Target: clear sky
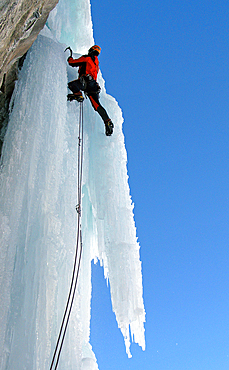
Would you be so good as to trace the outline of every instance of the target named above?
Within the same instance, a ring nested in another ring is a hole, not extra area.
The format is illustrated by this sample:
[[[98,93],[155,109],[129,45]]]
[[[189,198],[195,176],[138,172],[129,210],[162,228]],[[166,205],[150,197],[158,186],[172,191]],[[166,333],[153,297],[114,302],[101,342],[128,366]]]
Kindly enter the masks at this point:
[[[229,370],[229,364],[229,102],[229,7],[227,1],[148,0],[136,1],[91,0],[95,42],[101,46],[100,64],[108,93],[116,98],[123,111],[124,119],[124,131],[128,156],[128,168],[131,193],[135,206],[135,217],[143,267],[143,279],[144,299],[147,317],[146,326],[146,351],[144,352],[136,345],[130,346],[134,358],[128,359],[125,353],[124,342],[116,324],[111,308],[109,292],[103,279],[102,268],[93,267],[93,291],[91,341],[98,360],[100,370]]]

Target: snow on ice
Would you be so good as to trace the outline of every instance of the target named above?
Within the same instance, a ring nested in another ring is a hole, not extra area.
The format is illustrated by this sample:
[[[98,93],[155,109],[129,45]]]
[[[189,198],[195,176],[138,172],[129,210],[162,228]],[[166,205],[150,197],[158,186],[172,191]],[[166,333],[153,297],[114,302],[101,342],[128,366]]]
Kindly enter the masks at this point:
[[[41,370],[49,368],[66,302],[72,271],[76,238],[77,166],[79,106],[76,102],[66,102],[67,82],[76,78],[76,69],[67,66],[65,48],[70,45],[77,54],[86,53],[89,47],[94,44],[90,11],[90,2],[86,0],[61,0],[48,19],[48,23],[28,53],[19,76],[11,104],[11,114],[3,148],[1,169],[0,222],[1,235],[0,264],[0,283],[1,295],[0,318],[0,368],[6,370],[18,369]],[[144,332],[145,314],[142,295],[142,280],[139,247],[133,215],[133,205],[130,196],[126,164],[127,158],[122,130],[122,112],[114,98],[106,94],[104,83],[100,72],[99,83],[102,88],[101,101],[115,125],[113,137],[105,137],[103,121],[92,108],[88,99],[84,103],[84,145],[82,222],[83,242],[83,253],[80,274],[80,279],[67,333],[58,368],[68,370],[98,370],[98,365],[90,344],[91,260],[99,260],[104,269],[105,278],[109,279],[112,305],[120,329],[124,337],[128,356],[130,356],[130,337],[144,349],[145,345]]]

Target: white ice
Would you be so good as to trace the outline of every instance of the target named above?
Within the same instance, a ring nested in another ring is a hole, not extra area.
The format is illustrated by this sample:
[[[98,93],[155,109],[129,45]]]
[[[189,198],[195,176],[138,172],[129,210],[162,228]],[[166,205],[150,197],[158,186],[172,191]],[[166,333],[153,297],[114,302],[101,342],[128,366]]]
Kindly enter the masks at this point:
[[[1,169],[0,224],[1,234],[0,265],[0,368],[4,370],[43,370],[49,368],[66,302],[72,271],[76,237],[77,167],[79,103],[66,101],[68,81],[76,78],[76,69],[67,66],[64,50],[69,44],[77,55],[85,52],[94,44],[89,0],[61,0],[49,17],[48,24],[29,51],[19,76],[11,104],[11,114],[3,148]],[[123,334],[128,356],[130,356],[130,337],[144,349],[145,345],[144,330],[145,313],[143,303],[141,265],[133,213],[133,205],[130,195],[126,165],[127,158],[122,129],[122,112],[114,98],[106,94],[104,82],[100,73],[98,83],[102,86],[101,101],[115,124],[113,137],[105,137],[104,125],[100,117],[92,108],[88,99],[84,103],[84,146],[82,228],[83,234],[83,254],[76,298],[58,368],[66,370],[98,370],[98,365],[90,343],[91,260],[99,261],[110,284],[111,298],[118,325]]]

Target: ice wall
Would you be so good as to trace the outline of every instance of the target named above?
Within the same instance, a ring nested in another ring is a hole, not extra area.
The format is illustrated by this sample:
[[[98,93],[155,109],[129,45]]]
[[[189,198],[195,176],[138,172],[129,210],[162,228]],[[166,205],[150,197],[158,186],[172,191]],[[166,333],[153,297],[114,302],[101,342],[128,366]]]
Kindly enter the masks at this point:
[[[76,78],[76,70],[66,65],[65,45],[70,45],[76,53],[84,53],[94,43],[90,13],[90,3],[86,0],[61,0],[50,16],[47,27],[38,38],[28,54],[20,74],[12,101],[12,111],[3,149],[1,172],[0,219],[1,236],[0,273],[1,304],[0,309],[0,368],[6,370],[37,369],[41,370],[49,368],[67,297],[71,277],[76,238],[77,166],[79,107],[76,102],[66,102],[67,81]],[[115,124],[113,137],[105,137],[103,120],[93,110],[88,100],[84,101],[84,143],[82,227],[83,233],[83,254],[78,289],[58,369],[70,370],[98,370],[96,359],[89,344],[90,334],[91,261],[99,259],[104,268],[105,276],[110,282],[112,305],[120,328],[124,336],[128,355],[130,343],[129,328],[135,342],[144,348],[144,324],[145,316],[142,295],[141,263],[139,259],[139,248],[133,216],[133,207],[129,192],[126,164],[127,159],[122,130],[122,114],[115,99],[106,94],[101,73],[98,80],[102,87],[101,100]]]

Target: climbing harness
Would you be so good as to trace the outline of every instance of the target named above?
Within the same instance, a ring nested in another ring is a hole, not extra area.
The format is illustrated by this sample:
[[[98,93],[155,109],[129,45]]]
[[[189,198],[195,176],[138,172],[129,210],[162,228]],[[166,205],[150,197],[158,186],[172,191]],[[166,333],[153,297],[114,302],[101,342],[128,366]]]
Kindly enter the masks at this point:
[[[80,105],[79,127],[78,146],[78,204],[76,205],[77,217],[77,233],[75,253],[75,257],[70,288],[66,305],[58,337],[55,349],[50,367],[50,370],[56,370],[58,365],[61,352],[64,341],[67,328],[73,304],[75,295],[79,272],[82,253],[82,241],[81,218],[81,214],[82,206],[81,208],[82,195],[82,191],[83,157],[83,101]]]

